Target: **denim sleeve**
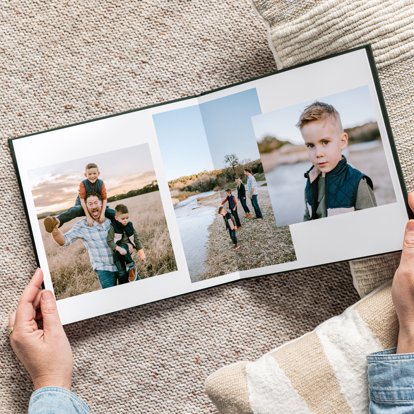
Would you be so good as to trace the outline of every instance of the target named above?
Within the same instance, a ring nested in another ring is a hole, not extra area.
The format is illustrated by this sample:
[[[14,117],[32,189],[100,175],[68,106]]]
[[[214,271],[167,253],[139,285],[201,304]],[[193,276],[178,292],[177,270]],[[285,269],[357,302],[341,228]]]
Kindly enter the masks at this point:
[[[370,411],[371,414],[403,414],[414,413],[414,353],[406,354],[395,354],[396,349],[392,348],[379,352],[371,354],[367,357],[368,363],[368,383],[369,387]]]
[[[44,387],[33,392],[29,403],[28,414],[86,414],[90,413],[89,406],[73,393],[66,389],[58,387]]]

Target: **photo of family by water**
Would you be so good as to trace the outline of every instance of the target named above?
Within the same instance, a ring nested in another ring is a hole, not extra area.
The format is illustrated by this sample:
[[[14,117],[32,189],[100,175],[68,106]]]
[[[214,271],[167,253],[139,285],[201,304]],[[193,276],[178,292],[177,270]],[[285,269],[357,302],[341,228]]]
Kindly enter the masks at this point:
[[[29,171],[33,198],[56,299],[61,299],[82,294],[100,289],[128,283],[139,283],[143,279],[175,271],[177,268],[149,148],[146,144],[94,155]]]
[[[368,87],[360,87],[332,95],[319,97],[305,102],[253,117],[252,121],[267,181],[272,206],[276,216],[278,226],[284,226],[310,220],[318,219],[365,209],[396,202],[396,198],[383,146]]]
[[[198,104],[153,115],[153,119],[181,238],[192,283],[242,270],[253,269],[296,260],[295,253],[289,227],[277,227],[266,180],[251,120],[253,116],[260,114],[261,110],[255,88]]]

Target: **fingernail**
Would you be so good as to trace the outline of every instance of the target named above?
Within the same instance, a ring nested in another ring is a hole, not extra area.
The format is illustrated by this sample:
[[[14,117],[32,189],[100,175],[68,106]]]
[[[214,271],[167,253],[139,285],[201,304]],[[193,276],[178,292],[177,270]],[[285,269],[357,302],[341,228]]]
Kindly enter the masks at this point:
[[[44,290],[42,294],[42,300],[43,300],[47,303],[51,303],[54,299],[53,293],[51,291],[47,290]]]
[[[407,231],[414,231],[414,220],[409,220],[407,224]]]

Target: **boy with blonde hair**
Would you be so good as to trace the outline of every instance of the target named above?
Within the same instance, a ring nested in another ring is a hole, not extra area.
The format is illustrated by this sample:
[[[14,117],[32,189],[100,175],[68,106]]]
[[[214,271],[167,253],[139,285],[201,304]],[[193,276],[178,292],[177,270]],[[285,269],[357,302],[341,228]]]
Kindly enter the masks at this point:
[[[85,167],[85,171],[84,173],[85,179],[79,184],[78,195],[73,207],[55,217],[51,216],[46,217],[44,221],[44,225],[47,232],[51,233],[56,226],[60,227],[65,223],[77,217],[86,216],[88,226],[92,226],[94,221],[90,215],[86,206],[86,201],[87,196],[93,194],[99,196],[102,201],[102,211],[98,221],[102,224],[105,220],[105,216],[112,220],[115,216],[115,212],[107,206],[107,192],[104,182],[99,178],[100,172],[96,163],[88,163]]]
[[[305,211],[304,220],[311,220],[352,211],[364,209],[376,206],[372,180],[366,175],[350,165],[341,153],[348,146],[348,134],[344,131],[339,113],[333,106],[326,103],[316,101],[304,109],[297,124],[305,143],[309,159],[313,165],[304,175],[307,180],[305,190]]]

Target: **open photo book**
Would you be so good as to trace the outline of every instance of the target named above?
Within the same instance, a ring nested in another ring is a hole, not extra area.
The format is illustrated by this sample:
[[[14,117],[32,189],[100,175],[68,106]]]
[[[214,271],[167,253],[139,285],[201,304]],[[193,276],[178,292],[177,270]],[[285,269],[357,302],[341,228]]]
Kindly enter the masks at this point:
[[[404,225],[409,217],[406,201],[406,193],[370,47],[366,46],[200,95],[13,139],[9,142],[23,197],[39,265],[44,271],[44,286],[55,293],[61,318],[65,324],[238,280],[401,250]]]

